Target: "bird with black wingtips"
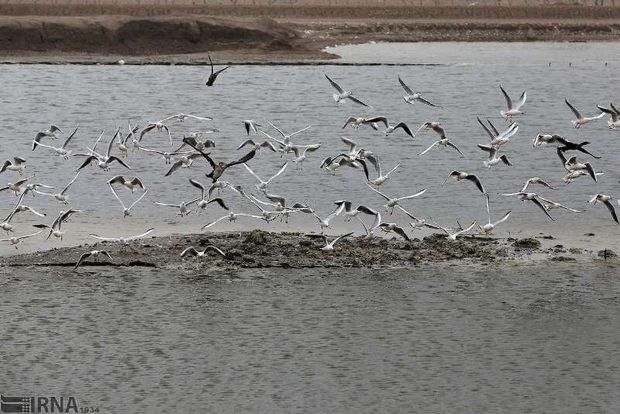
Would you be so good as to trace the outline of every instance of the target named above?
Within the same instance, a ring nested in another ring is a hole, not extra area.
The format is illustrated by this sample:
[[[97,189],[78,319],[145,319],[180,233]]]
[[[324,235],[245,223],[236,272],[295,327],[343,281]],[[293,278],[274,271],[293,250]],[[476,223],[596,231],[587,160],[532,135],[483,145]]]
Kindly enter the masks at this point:
[[[251,159],[256,155],[256,150],[251,151],[238,160],[229,163],[221,162],[216,163],[210,156],[210,154],[196,148],[194,143],[191,139],[186,137],[183,141],[195,149],[208,161],[212,168],[212,171],[208,174],[205,175],[210,178],[211,178],[213,183],[217,181],[227,169],[235,165],[241,164],[245,163]]]
[[[218,76],[219,75],[230,67],[231,66],[227,66],[223,68],[216,71],[214,70],[214,66],[211,58],[209,53],[208,52],[208,57],[210,64],[211,69],[211,73],[206,83],[206,86],[213,86]]]

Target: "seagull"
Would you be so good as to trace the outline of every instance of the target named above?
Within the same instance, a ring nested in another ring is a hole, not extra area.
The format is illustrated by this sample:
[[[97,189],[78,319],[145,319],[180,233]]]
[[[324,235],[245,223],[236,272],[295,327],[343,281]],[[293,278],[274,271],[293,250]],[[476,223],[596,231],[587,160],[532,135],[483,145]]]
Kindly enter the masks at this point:
[[[439,123],[435,122],[425,122],[418,130],[418,131],[424,128],[431,129],[440,135],[440,139],[434,143],[422,152],[417,155],[419,156],[424,155],[437,145],[441,145],[445,148],[450,147],[456,150],[460,155],[464,157],[464,155],[459,148],[450,141],[447,137],[444,130]]]
[[[213,184],[220,178],[227,168],[239,164],[244,164],[255,156],[256,152],[254,149],[240,159],[239,160],[228,163],[221,162],[217,163],[209,157],[210,153],[205,153],[195,147],[195,143],[185,137],[183,141],[184,142],[189,145],[198,150],[201,155],[208,161],[211,166],[213,170],[208,174],[206,176],[212,179]]]
[[[561,137],[558,137],[557,140],[562,146],[557,149],[563,152],[572,150],[581,152],[587,154],[596,159],[600,159],[602,157],[594,155],[583,147],[591,143],[586,141],[579,143],[575,143],[567,140]]]
[[[127,157],[128,153],[127,141],[131,138],[135,149],[139,149],[139,143],[138,139],[136,139],[134,134],[139,130],[139,125],[132,128],[130,123],[128,122],[129,131],[127,135],[123,139],[119,138],[118,143],[118,147],[122,157],[125,158]]]
[[[180,211],[176,214],[183,217],[188,215],[193,211],[188,209],[189,208],[187,207],[197,200],[194,200],[189,202],[182,201],[178,204],[174,204],[164,203],[156,201],[155,204],[160,206],[171,207],[178,209]]]
[[[349,221],[352,217],[357,217],[359,213],[363,213],[376,216],[378,212],[366,206],[362,205],[358,206],[355,210],[354,208],[353,210],[351,201],[345,200],[339,200],[334,202],[337,206],[344,205],[344,211],[345,221]]]
[[[52,125],[46,130],[39,131],[35,137],[35,141],[40,141],[40,139],[44,137],[48,137],[53,139],[57,139],[58,138],[57,134],[63,132],[60,128],[55,125]]]
[[[311,128],[311,125],[289,134],[284,133],[282,130],[272,123],[268,122],[282,137],[282,140],[279,140],[273,137],[261,130],[260,132],[267,137],[277,143],[282,147],[280,151],[284,153],[292,152],[293,143],[291,141],[292,137]]]
[[[323,236],[324,241],[326,245],[322,247],[321,248],[320,250],[327,252],[335,250],[334,249],[334,247],[337,242],[342,239],[350,236],[354,233],[352,232],[345,234],[337,237],[333,240],[330,242],[327,241],[327,237]]]
[[[25,162],[26,164],[26,160],[20,157],[13,157],[13,160],[6,160],[3,165],[0,169],[0,173],[1,173],[7,170],[16,171],[21,175],[22,175],[23,171],[26,167]]]
[[[407,95],[403,96],[404,101],[410,104],[414,104],[416,101],[432,107],[438,107],[438,106],[425,99],[421,94],[413,91],[406,85],[402,79],[398,76],[399,83],[405,91]]]
[[[307,152],[313,152],[319,149],[322,146],[319,144],[311,144],[313,145],[296,146],[292,146],[292,149],[295,155],[295,157],[292,161],[298,165],[300,169],[302,165],[307,158]],[[303,151],[300,150],[303,149]]]
[[[142,146],[137,147],[143,151],[151,153],[155,153],[161,155],[165,162],[165,164],[172,164],[172,157],[178,155],[186,155],[194,153],[194,151],[180,151],[181,147],[173,151],[167,152],[169,151],[162,151],[154,149],[147,148]]]
[[[271,177],[266,181],[260,178],[247,164],[243,163],[243,165],[251,175],[252,175],[260,182],[256,186],[257,190],[266,191],[269,184],[273,180],[282,174],[286,169],[288,165],[288,162],[285,162],[280,168],[276,174]]]
[[[214,66],[209,53],[208,52],[209,63],[210,61],[211,73],[207,81],[206,82],[206,86],[213,86],[213,85],[217,78],[219,74],[226,70],[227,69],[231,66],[227,66],[223,68],[216,71],[214,71]]]
[[[501,160],[504,164],[508,166],[512,166],[512,164],[508,158],[505,154],[498,156],[498,150],[496,147],[483,145],[478,143],[478,147],[482,150],[489,153],[488,160],[483,161],[483,163],[487,168],[491,168],[492,166],[497,165]]]
[[[168,171],[164,176],[169,176],[180,168],[190,168],[194,161],[199,158],[204,156],[199,152],[194,152],[187,155],[183,155],[177,160],[173,163]]]
[[[65,159],[67,159],[71,156],[72,152],[71,150],[67,150],[66,147],[70,141],[74,136],[79,128],[75,128],[71,135],[66,139],[61,147],[56,147],[49,145],[43,144],[39,141],[43,137],[38,134],[33,141],[32,148],[33,152],[37,146],[39,146],[51,149],[57,153],[57,154]]]
[[[486,205],[487,209],[488,219],[488,223],[483,226],[478,225],[481,231],[488,235],[494,230],[496,226],[502,223],[507,220],[511,213],[509,210],[501,219],[491,223],[491,219],[489,205],[488,197],[487,200]]]
[[[399,227],[396,223],[390,223],[384,222],[379,225],[379,226],[384,232],[388,233],[393,231],[394,232],[402,237],[407,241],[411,241],[409,237],[406,233],[403,228]]]
[[[444,231],[447,235],[449,240],[454,241],[455,241],[458,236],[462,234],[466,233],[472,229],[476,224],[477,224],[475,220],[471,225],[466,228],[462,229],[457,230],[459,231],[454,232],[449,229],[443,227],[436,224],[432,224],[426,223],[425,225],[426,227],[440,230]]]
[[[265,148],[269,149],[274,152],[278,152],[278,151],[271,142],[265,140],[265,141],[261,142],[257,142],[252,139],[247,139],[238,146],[237,149],[238,150],[242,148],[247,145],[251,145],[258,153],[261,149]]]
[[[17,249],[18,248],[18,244],[22,242],[22,240],[31,237],[35,236],[41,233],[44,230],[40,230],[40,231],[34,233],[18,236],[14,236],[9,238],[1,239],[0,240],[0,241],[4,242],[8,242],[12,245]]]
[[[472,181],[481,192],[483,194],[488,197],[488,195],[482,184],[479,179],[476,175],[467,173],[468,172],[453,170],[449,175],[444,182],[445,183],[448,179],[448,178],[452,177],[456,179],[456,181],[467,180]]]
[[[107,181],[108,185],[112,186],[114,184],[119,183],[129,189],[133,193],[136,187],[138,187],[145,191],[144,185],[138,177],[134,177],[130,179],[126,178],[121,175],[117,175]]]
[[[336,89],[338,93],[334,93],[333,96],[334,99],[337,103],[346,99],[348,99],[363,106],[368,107],[368,105],[357,98],[353,95],[351,91],[346,91],[343,89],[335,82],[325,74],[325,76],[332,86]]]
[[[544,145],[554,144],[558,144],[560,143],[559,139],[563,138],[562,137],[556,134],[538,134],[534,140],[533,141],[533,147],[538,147]]]
[[[607,121],[609,129],[611,129],[620,128],[620,110],[618,110],[611,102],[610,104],[610,108],[607,108],[600,106],[597,105],[597,108],[602,111],[602,112],[610,115],[610,119]]]
[[[0,192],[7,190],[13,191],[16,196],[19,196],[24,190],[21,186],[26,183],[29,179],[30,178],[25,178],[20,180],[19,180],[14,183],[7,183],[7,185],[1,188],[0,187]]]
[[[383,174],[381,169],[381,165],[378,159],[377,158],[377,163],[376,163],[378,175],[378,177],[374,179],[369,181],[372,184],[378,186],[382,185],[389,177],[391,173],[392,173],[397,169],[399,168],[401,164],[399,163],[389,171],[385,174]]]
[[[190,141],[194,147],[198,150],[202,151],[209,148],[213,148],[217,145],[213,140],[207,139],[203,141],[198,140],[200,134],[205,133],[209,133],[217,130],[210,130],[209,132],[195,133],[188,134],[188,135],[183,137],[183,144],[179,147],[178,151],[188,144],[184,141],[186,140]]]
[[[553,209],[563,209],[572,212],[577,213],[581,213],[585,211],[583,210],[579,210],[571,208],[568,207],[564,205],[544,198],[540,196],[539,197],[540,199],[543,203],[548,212],[549,211]]]
[[[590,163],[581,163],[577,161],[577,157],[574,156],[567,160],[560,148],[558,148],[557,153],[559,157],[563,163],[563,166],[568,173],[564,178],[564,181],[570,182],[582,175],[586,175],[586,171],[596,183],[597,179],[597,174],[594,169]]]
[[[139,202],[145,197],[148,192],[148,190],[144,191],[144,193],[139,197],[128,207],[126,207],[124,203],[120,198],[116,192],[111,184],[110,183],[109,187],[115,197],[119,202],[121,205],[123,209],[123,218],[128,216],[131,215],[130,210]]]
[[[364,229],[366,234],[365,238],[371,238],[375,236],[375,230],[377,230],[382,222],[382,218],[381,213],[377,211],[373,222],[370,227],[369,229],[362,220],[358,217],[357,217]]]
[[[523,112],[519,110],[524,104],[526,102],[527,96],[525,91],[522,93],[519,99],[515,104],[510,97],[500,84],[500,89],[506,101],[507,105],[507,109],[505,112],[504,110],[500,111],[500,115],[508,120],[510,120],[515,116],[523,114]]]
[[[522,192],[503,194],[501,195],[506,196],[516,196],[522,201],[531,201],[541,209],[551,220],[555,220],[549,213],[547,208],[545,207],[539,199],[539,197],[536,193],[530,192]],[[545,200],[548,202],[550,200]]]
[[[59,215],[53,222],[51,226],[44,224],[38,224],[33,226],[35,227],[45,229],[45,228],[50,229],[46,240],[53,236],[62,240],[65,232],[61,230],[62,223],[68,220],[70,216],[76,213],[81,213],[83,210],[71,209],[65,211],[60,211]]]
[[[165,130],[169,137],[170,146],[173,147],[173,142],[171,134],[168,125],[164,124],[164,120],[160,120],[160,121],[148,123],[142,130],[139,136],[138,141],[140,144],[145,134],[155,129],[159,131]]]
[[[331,174],[335,175],[337,169],[343,166],[349,166],[353,168],[359,168],[359,164],[363,167],[365,175],[367,180],[369,179],[369,175],[367,166],[364,160],[358,159],[351,160],[347,154],[340,154],[335,157],[328,157],[323,160],[320,165],[320,169],[324,168]]]
[[[228,208],[224,202],[222,198],[216,198],[208,200],[205,199],[205,189],[204,185],[196,180],[190,178],[189,181],[191,185],[201,190],[201,197],[198,198],[190,202],[189,204],[196,202],[198,207],[203,210],[211,203],[216,202],[222,209],[228,210]]]
[[[63,190],[58,193],[55,194],[47,193],[35,190],[34,191],[39,194],[45,195],[52,196],[59,202],[63,204],[68,204],[68,200],[69,198],[66,194],[66,193],[74,182],[76,181],[80,173],[78,172],[75,176],[63,189]]]
[[[193,246],[187,248],[182,251],[181,256],[182,258],[190,256],[201,258],[206,256],[207,251],[211,250],[215,252],[224,257],[227,255],[224,252],[215,246],[213,245],[207,245],[204,249],[200,251],[196,250]]]
[[[345,207],[344,203],[341,203],[331,214],[324,218],[319,217],[314,211],[312,213],[316,218],[319,222],[319,224],[321,228],[321,233],[323,233],[325,228],[329,228],[330,224],[331,219],[332,220],[343,212]]]
[[[212,192],[217,189],[219,194],[220,190],[222,190],[226,188],[231,188],[234,192],[238,192],[231,184],[225,181],[221,180],[218,180],[210,186],[207,192],[208,194],[208,198],[211,198]]]
[[[404,122],[400,122],[395,125],[390,125],[386,117],[379,116],[379,117],[370,118],[365,121],[372,124],[380,122],[384,124],[386,129],[384,130],[384,134],[387,135],[393,133],[396,129],[400,128],[408,135],[412,138],[415,138],[415,136],[408,126]]]
[[[209,117],[201,117],[189,114],[183,113],[177,113],[179,114],[172,115],[162,120],[161,122],[164,122],[172,120],[176,120],[180,122],[184,122],[188,118],[196,120],[209,121],[213,120],[213,118]]]
[[[394,208],[398,205],[400,201],[411,199],[419,196],[423,194],[428,190],[424,189],[414,194],[407,196],[395,198],[388,197],[388,196],[371,186],[372,185],[366,184],[370,189],[384,198],[387,202],[384,206],[387,212],[391,208],[390,214],[393,214]]]
[[[92,257],[96,262],[98,259],[98,257],[102,255],[107,257],[111,260],[113,259],[112,258],[109,252],[104,250],[91,250],[93,251],[86,252],[81,255],[73,269],[76,270],[87,258]]]
[[[20,197],[18,200],[17,204],[13,210],[11,212],[4,220],[4,222],[8,222],[12,216],[18,213],[27,211],[31,213],[40,217],[45,217],[46,215],[45,213],[41,213],[30,207],[22,204],[24,196],[25,196],[25,191]]]
[[[346,119],[344,125],[343,123],[342,129],[346,129],[345,128],[350,125],[352,128],[357,129],[362,125],[367,124],[375,128],[373,124],[370,120],[374,118],[356,117],[351,116]]]
[[[118,131],[110,141],[108,145],[107,150],[105,155],[100,154],[94,151],[94,149],[89,149],[93,155],[89,155],[76,171],[78,171],[90,164],[94,159],[97,163],[97,166],[105,171],[109,171],[109,164],[114,161],[115,161],[123,166],[128,169],[131,169],[123,160],[115,156],[110,155],[112,147],[116,137],[118,136]]]
[[[605,116],[605,112],[601,112],[599,115],[592,117],[586,117],[582,116],[579,112],[574,106],[570,104],[568,100],[565,97],[565,103],[571,110],[574,114],[577,120],[572,120],[571,122],[575,128],[579,128],[584,125],[590,122],[601,118]]]
[[[114,237],[104,237],[94,234],[89,234],[89,236],[102,241],[117,242],[122,243],[128,245],[130,241],[136,240],[145,237],[154,231],[154,228],[150,228],[144,233],[132,236]]]
[[[550,189],[554,190],[555,188],[550,185],[543,180],[539,177],[530,177],[525,183],[520,192],[526,192],[527,188],[532,184],[538,184]]]
[[[266,222],[273,220],[265,217],[266,216],[251,215],[253,214],[237,213],[231,212],[226,215],[219,218],[203,226],[202,229],[203,230],[207,229],[221,221],[227,219],[231,222],[236,221],[240,217],[248,217],[268,221]]]
[[[255,133],[257,133],[259,127],[260,129],[261,125],[252,120],[244,120],[243,122],[248,137],[251,131]]]
[[[613,219],[616,223],[620,224],[617,217],[615,209],[612,203],[611,202],[612,197],[608,195],[602,194],[598,194],[594,196],[592,196],[594,197],[587,202],[595,205],[598,201],[599,202],[603,203],[608,209]]]
[[[501,146],[509,142],[509,139],[517,132],[519,127],[515,122],[511,123],[507,129],[500,133],[491,122],[492,121],[487,120],[488,123],[492,131],[483,123],[479,117],[477,117],[477,120],[491,139],[490,144],[493,147],[497,149]]]

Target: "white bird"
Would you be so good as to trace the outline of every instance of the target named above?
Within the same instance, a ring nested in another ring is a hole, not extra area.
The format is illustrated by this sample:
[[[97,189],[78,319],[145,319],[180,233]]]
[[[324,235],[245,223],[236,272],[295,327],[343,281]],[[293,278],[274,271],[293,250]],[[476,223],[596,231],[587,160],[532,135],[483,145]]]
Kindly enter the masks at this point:
[[[504,196],[516,196],[522,201],[531,201],[541,209],[550,220],[555,220],[549,213],[547,208],[543,204],[539,198],[540,198],[536,193],[530,192],[518,192],[514,193],[501,194]]]
[[[57,217],[53,222],[51,226],[44,224],[38,224],[33,226],[35,227],[45,229],[49,229],[49,232],[46,238],[46,240],[53,236],[62,240],[65,233],[66,232],[61,230],[63,222],[68,221],[71,215],[82,212],[82,210],[70,209],[66,211],[61,211]]]
[[[176,120],[180,122],[184,122],[187,118],[191,119],[205,121],[210,121],[214,119],[210,117],[201,117],[189,114],[183,113],[177,113],[179,114],[172,115],[158,122],[164,122],[172,120]]]
[[[0,169],[0,173],[1,173],[7,170],[13,171],[17,171],[21,176],[23,172],[23,171],[26,167],[26,161],[24,158],[18,157],[13,157],[13,160],[6,160],[3,165]]]
[[[343,203],[344,209],[343,213],[346,221],[352,220],[350,218],[357,217],[360,213],[364,213],[370,215],[377,216],[378,212],[366,206],[362,205],[359,206],[355,209],[352,208],[352,202],[347,200],[339,200],[334,202],[339,208]]]
[[[477,224],[475,220],[471,225],[466,228],[457,230],[455,232],[449,229],[443,227],[436,224],[432,224],[426,223],[425,226],[431,228],[441,230],[445,232],[448,237],[449,240],[455,241],[458,236],[462,234],[466,233],[472,229],[476,224]]]
[[[147,148],[142,146],[137,147],[144,152],[155,153],[161,155],[162,159],[164,159],[165,164],[172,164],[172,157],[177,155],[186,156],[186,155],[196,153],[192,150],[188,151],[180,151],[181,147],[173,151],[162,151],[154,149]]]
[[[481,231],[488,235],[489,234],[494,230],[496,226],[502,223],[507,220],[511,213],[509,210],[503,217],[498,220],[494,222],[491,222],[491,217],[490,215],[489,202],[487,197],[487,203],[486,203],[488,218],[488,223],[483,226],[478,225]]]
[[[0,241],[4,242],[8,242],[12,245],[17,249],[18,248],[18,244],[22,242],[22,240],[31,237],[35,236],[41,233],[44,230],[40,230],[40,231],[34,233],[18,236],[14,236],[9,238],[1,239],[0,240]]]
[[[606,108],[601,106],[596,105],[598,106],[596,107],[604,113],[606,113],[610,115],[610,119],[607,121],[609,129],[611,129],[620,128],[620,110],[618,110],[611,102],[610,104],[610,108]]]
[[[387,233],[392,232],[394,232],[402,237],[407,241],[410,241],[410,239],[403,228],[399,227],[396,223],[390,223],[384,222],[379,225],[379,228],[383,231]]]
[[[524,184],[524,185],[520,191],[521,192],[526,192],[527,188],[532,184],[538,184],[550,189],[554,190],[555,188],[550,185],[544,181],[544,180],[539,177],[530,177]]]
[[[348,99],[363,106],[367,107],[370,106],[355,97],[351,91],[347,91],[342,88],[328,76],[325,73],[325,76],[332,86],[336,89],[338,93],[334,93],[333,96],[334,99],[337,103],[346,99]]]
[[[149,190],[145,190],[143,194],[139,197],[128,207],[126,207],[124,203],[120,198],[114,189],[112,185],[109,185],[109,187],[115,197],[119,202],[121,205],[123,209],[123,218],[128,216],[131,215],[131,209],[139,202],[145,197]]]
[[[46,195],[54,197],[57,201],[63,204],[68,204],[68,200],[69,198],[67,194],[66,194],[69,189],[72,185],[77,179],[80,173],[78,172],[70,182],[58,193],[53,194],[49,193],[47,193],[35,190],[34,191],[39,194]]]
[[[307,152],[313,152],[319,149],[322,146],[319,144],[314,144],[310,145],[300,146],[293,145],[292,149],[296,157],[291,161],[297,164],[300,169],[303,163],[307,158]]]
[[[360,221],[364,229],[366,234],[365,238],[371,238],[375,236],[375,230],[377,230],[380,226],[382,222],[382,217],[379,211],[377,211],[373,222],[370,227],[369,229],[362,220],[358,217],[357,217],[359,221]]]
[[[523,114],[523,113],[520,109],[526,101],[527,97],[525,90],[521,95],[519,99],[515,104],[510,97],[500,84],[500,89],[506,101],[507,106],[507,110],[500,111],[500,115],[508,120],[510,120],[515,116]]]
[[[501,146],[509,142],[510,138],[515,135],[518,131],[518,125],[514,122],[510,124],[508,128],[500,133],[492,123],[488,119],[487,121],[491,129],[491,130],[483,123],[479,117],[477,117],[477,120],[482,127],[490,138],[489,144],[493,147],[497,149]]]
[[[400,122],[395,125],[390,125],[386,117],[378,116],[379,117],[370,118],[365,121],[374,124],[379,123],[383,123],[385,127],[384,134],[387,135],[393,133],[396,129],[400,128],[408,135],[412,138],[416,138],[414,134],[410,129],[404,122]]]
[[[257,153],[261,151],[261,149],[266,148],[274,152],[278,152],[278,151],[272,143],[266,140],[261,142],[254,141],[253,139],[248,139],[244,141],[237,147],[237,150],[241,149],[247,145],[251,145],[257,152]]]
[[[209,228],[223,220],[227,219],[231,222],[235,222],[239,217],[246,217],[253,218],[266,221],[271,221],[263,216],[254,215],[250,214],[242,213],[235,213],[231,211],[231,212],[226,215],[219,218],[203,226],[202,230]]]
[[[402,201],[410,199],[415,198],[423,194],[428,190],[424,189],[414,194],[402,197],[392,198],[386,195],[380,191],[371,186],[372,185],[366,184],[370,189],[388,201],[384,206],[387,212],[391,208],[390,214],[392,214],[396,206]]]
[[[111,155],[111,151],[113,144],[115,140],[118,136],[119,132],[117,132],[108,144],[107,150],[105,155],[97,153],[94,149],[90,149],[91,155],[87,156],[84,162],[78,167],[76,171],[80,170],[88,165],[90,165],[92,161],[96,161],[98,167],[108,172],[110,163],[115,161],[123,166],[128,169],[131,169],[122,159],[115,156]]]
[[[350,236],[354,233],[352,232],[345,234],[337,237],[333,240],[330,242],[327,241],[327,237],[323,235],[323,237],[325,244],[320,250],[327,252],[333,251],[334,249],[335,244],[342,239]]]
[[[204,157],[200,152],[194,152],[187,155],[182,155],[178,160],[174,162],[169,170],[164,176],[170,176],[174,172],[180,168],[190,168],[195,160]]]
[[[82,254],[74,267],[74,271],[75,270],[81,265],[82,265],[87,258],[93,258],[97,263],[99,256],[104,256],[108,257],[108,259],[112,260],[111,254],[108,251],[104,250],[92,250]]]
[[[243,165],[251,175],[252,175],[260,182],[256,186],[256,188],[262,191],[266,191],[268,186],[271,182],[273,180],[282,174],[286,169],[288,165],[288,162],[285,162],[280,168],[276,174],[271,177],[267,180],[264,180],[257,175],[247,164],[243,163]]]
[[[161,202],[156,201],[155,204],[161,206],[170,207],[178,209],[180,211],[176,214],[182,216],[186,216],[192,212],[193,211],[188,208],[192,203],[196,201],[195,200],[188,202],[182,201],[178,204],[163,203]]]
[[[389,171],[387,173],[383,174],[382,172],[381,165],[378,158],[376,158],[377,162],[376,165],[377,169],[378,177],[374,179],[369,181],[372,185],[380,186],[389,178],[390,174],[400,167],[401,164],[399,163]]]
[[[180,257],[194,256],[195,257],[201,258],[206,256],[207,251],[211,250],[224,257],[227,255],[220,249],[213,245],[207,245],[204,249],[200,251],[191,246],[183,250]]]
[[[138,177],[134,177],[130,179],[126,178],[122,175],[118,175],[108,180],[107,184],[111,186],[114,184],[118,183],[124,186],[129,189],[133,193],[136,187],[142,188],[140,189],[145,190],[144,185]]]
[[[40,217],[44,217],[47,215],[43,213],[41,213],[30,207],[22,204],[24,196],[25,196],[25,191],[20,197],[15,207],[9,215],[8,217],[4,219],[5,222],[11,217],[16,214],[19,213],[28,211],[29,212]]]
[[[131,236],[113,237],[105,237],[94,234],[89,234],[89,236],[102,241],[111,242],[117,242],[122,243],[127,245],[131,241],[139,239],[145,237],[150,234],[156,229],[150,227],[146,232],[136,235]]]
[[[32,148],[33,152],[38,145],[45,148],[52,149],[57,154],[65,159],[67,159],[71,156],[72,152],[71,150],[67,150],[66,147],[70,141],[75,135],[78,129],[79,128],[75,128],[71,135],[66,139],[61,147],[56,147],[49,145],[41,143],[40,141],[42,137],[39,133],[33,141]]]
[[[330,222],[336,217],[342,213],[345,207],[344,203],[341,203],[331,214],[324,218],[322,218],[316,214],[317,213],[313,211],[312,213],[316,218],[318,221],[321,228],[321,233],[323,233],[325,228],[329,228],[330,226]]]
[[[594,196],[588,202],[588,203],[595,204],[598,202],[602,203],[606,206],[610,213],[614,221],[619,224],[618,218],[614,207],[612,203],[611,202],[612,197],[608,195],[602,194],[598,194]]]
[[[14,192],[16,196],[18,196],[24,192],[26,188],[22,188],[22,185],[26,183],[31,177],[27,178],[21,179],[13,183],[9,182],[5,187],[0,188],[0,192],[7,190],[13,191]]]
[[[249,135],[251,131],[252,132],[257,133],[259,128],[261,127],[261,125],[252,120],[244,120],[243,122],[247,135]]]
[[[171,148],[173,146],[173,142],[171,134],[169,129],[167,125],[165,125],[163,120],[155,122],[149,123],[144,127],[140,133],[138,140],[141,144],[141,142],[145,134],[154,129],[158,131],[160,131],[165,130],[167,133],[169,137],[170,144]]]
[[[591,117],[586,117],[582,116],[578,110],[574,106],[570,104],[566,97],[565,99],[565,103],[571,110],[577,119],[571,121],[575,129],[576,128],[580,128],[581,126],[593,121],[601,118],[605,116],[605,112],[601,112],[599,115]]]
[[[419,93],[417,93],[410,89],[398,75],[399,83],[405,91],[407,95],[403,96],[404,101],[410,104],[414,104],[416,101],[432,107],[437,107],[439,106],[432,103],[426,99]]]
[[[453,170],[449,175],[443,183],[447,182],[448,178],[453,177],[456,181],[467,180],[473,182],[476,186],[481,192],[482,194],[487,195],[487,193],[478,177],[476,175],[467,173],[468,172]]]
[[[197,205],[202,211],[210,204],[214,202],[218,204],[222,209],[228,210],[228,208],[224,202],[223,199],[219,198],[210,199],[210,200],[205,199],[205,194],[206,190],[204,184],[196,180],[190,178],[189,181],[191,185],[197,188],[201,191],[201,196],[191,201],[190,203],[197,203]]]
[[[51,125],[48,129],[44,130],[38,132],[35,138],[35,140],[39,140],[43,137],[48,137],[53,139],[57,139],[58,138],[57,134],[63,132],[60,128],[55,125]]]
[[[487,160],[483,161],[483,163],[487,168],[491,168],[492,166],[497,165],[501,160],[504,164],[508,166],[512,166],[512,164],[508,158],[505,154],[499,156],[497,147],[489,146],[478,144],[478,147],[489,154]]]
[[[424,155],[436,146],[440,145],[445,148],[450,147],[456,150],[460,155],[464,157],[464,155],[459,148],[448,139],[444,130],[439,123],[435,122],[426,122],[417,130],[419,131],[424,128],[431,129],[440,135],[440,139],[432,144],[425,150],[418,154],[418,156]]]

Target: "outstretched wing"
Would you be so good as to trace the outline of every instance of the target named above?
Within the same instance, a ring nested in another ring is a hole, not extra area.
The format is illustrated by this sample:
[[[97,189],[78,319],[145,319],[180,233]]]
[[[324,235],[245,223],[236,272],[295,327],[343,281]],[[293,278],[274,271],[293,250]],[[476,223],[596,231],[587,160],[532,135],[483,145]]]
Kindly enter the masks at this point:
[[[505,98],[507,105],[507,109],[509,110],[513,109],[513,106],[512,101],[510,97],[500,84],[500,89]]]
[[[414,93],[404,82],[400,77],[399,75],[398,78],[400,84],[407,94],[411,95],[415,94]]]
[[[228,168],[235,165],[245,163],[251,159],[256,155],[256,150],[253,150],[238,160],[227,164],[225,168]]]
[[[340,93],[344,93],[344,90],[335,82],[328,76],[325,73],[324,75],[333,87]]]
[[[582,117],[578,110],[572,105],[571,105],[567,99],[568,98],[565,98],[565,102],[567,105],[571,110],[576,117],[577,119],[581,119]]]

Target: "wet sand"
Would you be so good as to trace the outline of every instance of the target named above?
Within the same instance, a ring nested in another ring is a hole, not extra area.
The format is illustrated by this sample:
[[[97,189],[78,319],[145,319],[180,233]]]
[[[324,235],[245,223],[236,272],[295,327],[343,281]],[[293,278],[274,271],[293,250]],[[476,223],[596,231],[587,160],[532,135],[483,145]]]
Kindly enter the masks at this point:
[[[108,251],[114,260],[103,258],[97,264],[88,259],[83,266],[132,266],[162,268],[196,268],[212,270],[236,270],[243,268],[408,268],[419,264],[438,263],[474,263],[485,264],[502,262],[519,263],[537,260],[567,261],[586,260],[615,260],[615,252],[608,250],[599,252],[551,243],[544,243],[534,238],[521,239],[480,236],[466,236],[453,241],[440,234],[434,234],[423,238],[407,241],[403,239],[376,237],[369,239],[362,236],[351,237],[338,242],[334,251],[325,253],[319,249],[324,245],[322,236],[317,234],[281,233],[254,230],[246,232],[230,232],[163,236],[133,241],[129,245],[113,242],[101,242],[4,257],[0,260],[1,266],[49,266],[73,268],[82,253],[95,249]],[[204,258],[181,258],[180,253],[186,248],[193,245],[198,251],[211,243],[225,252],[225,258],[210,251]],[[329,241],[335,236],[328,236]]]

